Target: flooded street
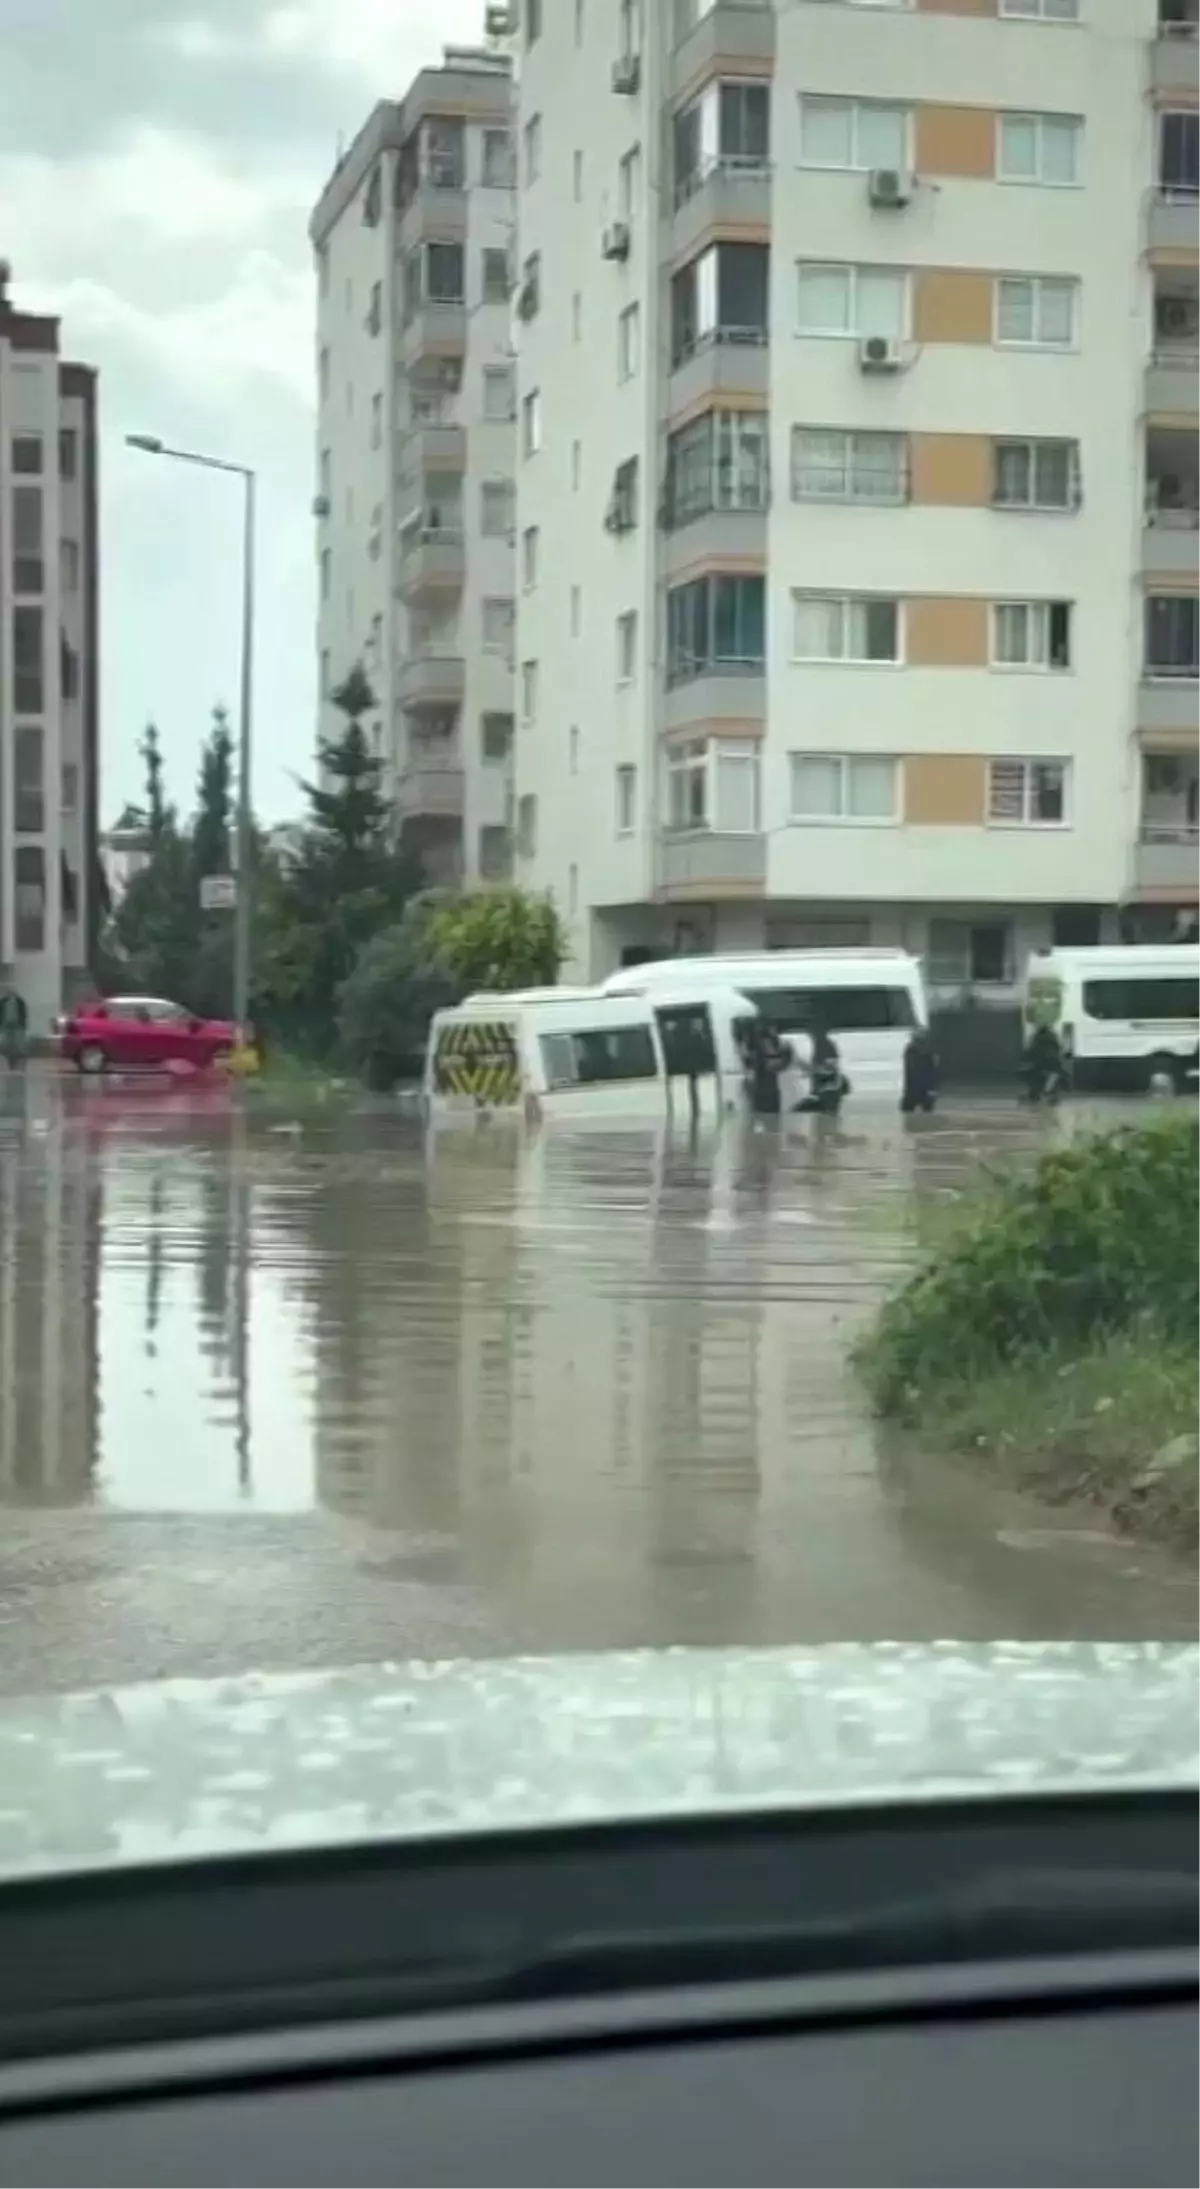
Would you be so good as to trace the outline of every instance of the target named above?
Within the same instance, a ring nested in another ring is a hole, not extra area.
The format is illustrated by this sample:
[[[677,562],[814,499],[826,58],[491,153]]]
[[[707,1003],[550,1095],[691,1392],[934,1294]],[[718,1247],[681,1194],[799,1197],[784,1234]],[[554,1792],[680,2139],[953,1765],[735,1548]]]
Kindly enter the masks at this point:
[[[444,1138],[429,1152],[415,1127],[393,1115],[272,1128],[229,1112],[227,1096],[124,1094],[34,1075],[0,1085],[0,1682],[9,1694],[141,1678],[437,1655],[690,1643],[1010,1637],[1159,1638],[1195,1633],[1195,1579],[1163,1557],[1001,1494],[995,1483],[881,1444],[846,1365],[847,1344],[911,1258],[918,1215],[971,1181],[982,1162],[1027,1161],[1040,1138],[1076,1122],[972,1105],[918,1123],[850,1110],[835,1136],[795,1119],[786,1139],[736,1126],[693,1147],[646,1130],[522,1138],[501,1128]]]

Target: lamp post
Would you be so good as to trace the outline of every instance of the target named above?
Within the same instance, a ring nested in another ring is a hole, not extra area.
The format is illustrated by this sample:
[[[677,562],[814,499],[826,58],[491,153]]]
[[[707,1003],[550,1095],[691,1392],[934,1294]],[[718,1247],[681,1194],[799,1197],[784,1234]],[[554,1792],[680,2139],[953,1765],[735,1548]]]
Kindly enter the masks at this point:
[[[252,926],[251,875],[252,804],[251,799],[253,653],[255,609],[255,528],[256,474],[251,468],[190,450],[174,447],[152,435],[128,434],[126,444],[147,453],[240,478],[243,484],[242,606],[238,752],[238,793],[236,815],[236,892],[234,912],[233,1016],[239,1027],[246,1022],[249,1010]]]

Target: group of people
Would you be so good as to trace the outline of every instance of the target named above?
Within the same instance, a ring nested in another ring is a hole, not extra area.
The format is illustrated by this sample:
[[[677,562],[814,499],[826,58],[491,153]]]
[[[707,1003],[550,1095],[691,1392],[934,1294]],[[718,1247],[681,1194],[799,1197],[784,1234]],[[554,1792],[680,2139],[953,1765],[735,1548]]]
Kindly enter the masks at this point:
[[[826,1027],[816,1021],[803,1038],[806,1054],[800,1052],[796,1039],[783,1036],[769,1019],[760,1017],[742,1022],[736,1029],[749,1107],[755,1117],[781,1116],[785,1111],[836,1118],[852,1089],[844,1072],[837,1043]],[[938,1058],[928,1031],[917,1027],[905,1048],[900,1108],[903,1114],[931,1113],[936,1105],[938,1085]],[[795,1089],[785,1089],[788,1075],[797,1073],[800,1086],[799,1099],[791,1099]]]

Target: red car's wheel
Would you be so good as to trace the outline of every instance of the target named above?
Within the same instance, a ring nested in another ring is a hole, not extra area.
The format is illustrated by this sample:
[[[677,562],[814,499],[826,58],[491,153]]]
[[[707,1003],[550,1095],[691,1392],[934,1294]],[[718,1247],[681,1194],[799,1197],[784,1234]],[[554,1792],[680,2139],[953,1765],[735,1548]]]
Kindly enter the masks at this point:
[[[93,1077],[103,1072],[107,1065],[107,1056],[103,1047],[97,1043],[85,1043],[78,1051],[76,1061],[79,1072]]]

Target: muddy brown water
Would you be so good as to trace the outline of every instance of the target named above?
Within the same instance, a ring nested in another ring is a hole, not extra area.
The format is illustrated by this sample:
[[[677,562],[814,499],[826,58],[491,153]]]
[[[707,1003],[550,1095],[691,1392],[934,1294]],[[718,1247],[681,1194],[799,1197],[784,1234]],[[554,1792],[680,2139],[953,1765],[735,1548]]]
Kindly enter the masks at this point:
[[[1047,1135],[1088,1129],[1087,1112],[1035,1118],[1008,1104],[951,1107],[916,1124],[850,1107],[838,1132],[797,1119],[784,1133],[736,1126],[694,1144],[644,1129],[523,1136],[500,1127],[426,1142],[396,1114],[265,1125],[230,1111],[227,1098],[77,1088],[33,1075],[0,1083],[0,1689],[11,1693],[154,1676],[516,1650],[897,1638],[1163,1638],[1196,1632],[1195,1579],[1165,1556],[1113,1539],[1083,1516],[1049,1512],[878,1438],[845,1360],[850,1339],[909,1264],[920,1217],[995,1165],[1029,1162]]]

